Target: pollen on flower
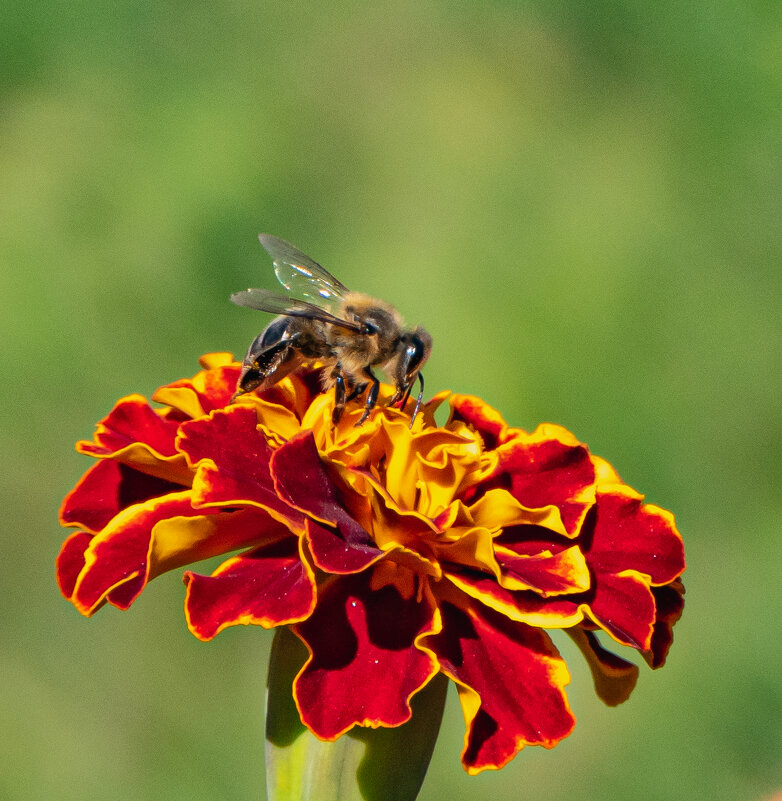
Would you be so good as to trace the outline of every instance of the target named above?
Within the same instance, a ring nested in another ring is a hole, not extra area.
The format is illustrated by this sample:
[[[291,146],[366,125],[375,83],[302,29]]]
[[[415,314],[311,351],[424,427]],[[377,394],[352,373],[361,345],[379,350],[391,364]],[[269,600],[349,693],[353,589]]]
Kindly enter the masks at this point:
[[[334,392],[323,392],[317,369],[298,370],[264,392],[249,392],[232,401],[241,367],[229,354],[211,354],[195,376],[163,386],[153,394],[157,408],[138,395],[121,399],[79,450],[96,460],[62,503],[60,522],[77,530],[65,541],[56,565],[61,592],[86,616],[108,603],[128,610],[152,578],[213,556],[225,559],[210,575],[185,571],[185,619],[193,635],[207,641],[231,625],[290,626],[308,652],[292,691],[302,720],[320,739],[333,739],[357,725],[397,727],[410,718],[410,701],[440,673],[457,683],[467,728],[462,763],[469,774],[503,766],[526,745],[553,746],[572,731],[575,721],[564,690],[571,677],[547,630],[565,629],[584,655],[600,698],[611,705],[625,701],[636,683],[638,667],[601,646],[594,632],[605,631],[616,649],[633,648],[655,669],[665,662],[683,606],[684,548],[671,514],[649,503],[621,481],[613,468],[562,427],[546,423],[531,433],[509,426],[499,413],[475,397],[440,393],[422,407],[411,428],[412,400],[402,409],[387,407],[394,388],[382,384],[377,406],[361,425],[362,404],[349,404],[335,426],[333,419]],[[434,414],[445,403],[450,414],[441,426]]]

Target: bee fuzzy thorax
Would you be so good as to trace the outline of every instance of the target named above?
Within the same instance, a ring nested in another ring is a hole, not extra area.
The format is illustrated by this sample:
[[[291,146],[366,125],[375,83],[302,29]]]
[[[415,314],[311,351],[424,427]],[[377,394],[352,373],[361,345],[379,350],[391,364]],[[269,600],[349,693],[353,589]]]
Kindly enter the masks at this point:
[[[339,352],[339,361],[345,373],[355,374],[361,372],[365,366],[381,365],[394,350],[399,340],[403,324],[401,316],[390,304],[360,293],[349,293],[340,309],[340,316],[357,323],[364,329],[360,333],[337,326],[331,326],[327,336],[329,344]]]

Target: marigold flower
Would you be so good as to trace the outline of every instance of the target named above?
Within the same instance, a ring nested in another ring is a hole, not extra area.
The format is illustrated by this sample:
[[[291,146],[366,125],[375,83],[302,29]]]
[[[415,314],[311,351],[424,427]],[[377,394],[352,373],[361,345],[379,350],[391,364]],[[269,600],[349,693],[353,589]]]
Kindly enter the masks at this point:
[[[411,430],[409,411],[379,406],[363,425],[355,427],[362,409],[349,407],[336,427],[332,425],[333,393],[320,393],[317,370],[297,372],[262,394],[247,393],[230,404],[240,369],[229,354],[209,354],[197,375],[162,387],[152,396],[163,408],[153,408],[139,395],[123,398],[77,449],[98,459],[62,503],[61,523],[78,529],[64,543],[56,567],[61,590],[83,615],[91,615],[106,602],[127,610],[152,577],[214,555],[231,554],[209,577],[186,571],[186,623],[195,636],[206,641],[231,625],[291,626],[310,653],[292,688],[302,722],[321,739],[335,739],[354,726],[395,727],[411,718],[410,700],[440,671],[456,683],[467,725],[462,761],[469,773],[503,766],[525,745],[553,746],[572,731],[575,722],[564,691],[570,673],[545,629],[565,629],[586,655],[599,697],[611,705],[625,700],[635,684],[637,667],[601,646],[596,631],[641,653],[652,667],[663,665],[682,606],[683,545],[671,514],[648,503],[565,429],[547,423],[531,433],[507,425],[497,412],[475,397],[442,393],[426,403]],[[448,399],[449,421],[438,426],[433,413]],[[391,387],[382,387],[381,404],[391,396]]]

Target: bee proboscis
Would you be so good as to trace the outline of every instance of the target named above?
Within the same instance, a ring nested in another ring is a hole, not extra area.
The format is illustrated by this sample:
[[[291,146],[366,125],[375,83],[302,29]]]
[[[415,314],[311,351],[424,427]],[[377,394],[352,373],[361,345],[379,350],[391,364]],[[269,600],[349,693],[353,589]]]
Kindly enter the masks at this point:
[[[260,234],[259,240],[272,259],[277,278],[287,291],[299,294],[301,298],[276,294],[267,290],[255,288],[233,294],[230,299],[236,304],[278,315],[252,342],[244,359],[234,398],[253,389],[265,390],[308,362],[322,362],[324,391],[334,387],[335,401],[332,419],[334,424],[338,422],[347,403],[366,394],[363,413],[356,425],[363,424],[377,403],[380,383],[372,368],[380,368],[394,384],[396,390],[387,404],[404,406],[418,378],[420,389],[410,423],[411,427],[419,411],[423,397],[424,381],[420,371],[431,351],[432,338],[424,328],[407,329],[397,310],[389,304],[361,293],[352,292],[320,265],[284,240],[268,234]]]

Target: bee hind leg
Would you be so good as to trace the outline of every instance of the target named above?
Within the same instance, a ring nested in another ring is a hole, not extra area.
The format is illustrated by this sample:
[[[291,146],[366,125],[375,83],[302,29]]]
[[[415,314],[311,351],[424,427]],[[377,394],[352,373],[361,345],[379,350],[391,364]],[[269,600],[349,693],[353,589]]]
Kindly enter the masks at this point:
[[[360,419],[355,425],[357,427],[363,424],[368,417],[373,408],[376,406],[380,385],[379,379],[374,375],[368,366],[363,370],[363,374],[371,381],[371,386],[367,395],[364,411]]]

